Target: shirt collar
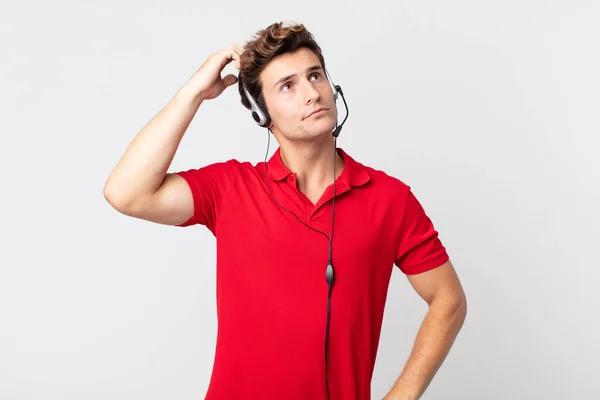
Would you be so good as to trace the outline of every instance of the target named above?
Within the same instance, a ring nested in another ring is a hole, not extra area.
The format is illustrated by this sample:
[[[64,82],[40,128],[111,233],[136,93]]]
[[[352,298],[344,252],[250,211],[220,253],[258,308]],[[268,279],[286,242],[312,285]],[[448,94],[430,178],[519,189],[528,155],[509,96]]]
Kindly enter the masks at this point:
[[[357,162],[342,149],[343,148],[337,147],[338,152],[344,161],[344,168],[337,181],[349,183],[350,186],[359,186],[365,184],[370,180],[370,176],[365,166]],[[269,160],[267,164],[268,174],[270,178],[276,181],[281,181],[285,179],[292,173],[281,160],[280,152],[280,148],[278,148]]]

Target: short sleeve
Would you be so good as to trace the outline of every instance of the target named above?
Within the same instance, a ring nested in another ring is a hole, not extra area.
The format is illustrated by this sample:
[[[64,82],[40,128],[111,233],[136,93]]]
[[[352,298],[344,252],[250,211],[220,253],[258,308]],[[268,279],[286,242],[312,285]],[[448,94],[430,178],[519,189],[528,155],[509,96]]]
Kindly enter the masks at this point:
[[[188,184],[192,194],[194,206],[194,213],[189,219],[178,226],[183,227],[199,224],[206,226],[216,236],[217,218],[226,201],[234,183],[234,170],[233,166],[234,160],[229,161],[211,164],[197,169],[176,172],[179,176],[183,177]]]
[[[415,196],[412,191],[409,190],[401,220],[400,232],[396,254],[396,258],[395,265],[399,267],[407,275],[421,273],[439,266],[448,261],[449,257],[444,246],[442,244],[432,222]]]

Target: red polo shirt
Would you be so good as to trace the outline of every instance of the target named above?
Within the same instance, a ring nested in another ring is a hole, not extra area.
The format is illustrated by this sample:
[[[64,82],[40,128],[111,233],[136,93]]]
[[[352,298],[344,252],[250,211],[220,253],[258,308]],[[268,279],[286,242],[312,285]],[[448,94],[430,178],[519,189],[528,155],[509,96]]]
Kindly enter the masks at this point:
[[[178,172],[189,184],[195,204],[194,216],[180,226],[203,224],[216,236],[217,254],[216,280],[218,331],[212,376],[206,396],[208,400],[251,399],[317,400],[326,398],[324,350],[328,287],[325,276],[328,254],[333,185],[328,188],[315,206],[297,189],[296,176],[281,162],[279,148],[267,163],[270,188],[275,200],[317,231],[308,228],[272,200],[265,182],[263,161],[255,165],[234,160],[212,164],[198,169]],[[370,400],[372,375],[376,357],[389,282],[394,265],[407,274],[420,273],[439,266],[449,259],[432,223],[407,185],[385,173],[360,164],[339,148],[345,166],[336,183],[333,260],[336,275],[332,293],[329,351],[329,387],[332,400]]]

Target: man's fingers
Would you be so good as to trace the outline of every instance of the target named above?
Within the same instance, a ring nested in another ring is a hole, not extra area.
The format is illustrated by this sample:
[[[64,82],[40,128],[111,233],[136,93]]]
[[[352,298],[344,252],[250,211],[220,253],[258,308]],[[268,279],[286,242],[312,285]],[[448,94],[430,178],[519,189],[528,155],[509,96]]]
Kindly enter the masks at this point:
[[[234,84],[238,81],[238,79],[235,75],[231,74],[229,74],[223,78],[223,82],[225,87],[226,88]]]
[[[234,45],[234,46],[238,51],[240,55],[244,52],[244,51],[243,47],[242,47],[238,45]]]
[[[239,46],[233,45],[224,49],[224,54],[227,58],[227,63],[228,63],[233,60],[235,65],[237,69],[240,69],[241,67],[240,59],[241,55],[241,51],[239,50]]]
[[[244,50],[243,49],[243,48],[238,45],[234,45],[234,47],[237,53],[237,58],[235,59],[236,63],[236,68],[239,70],[241,67],[241,56]]]
[[[239,54],[232,48],[228,48],[220,51],[214,55],[220,62],[221,70],[228,64],[232,61],[234,61],[236,67],[239,69],[240,62],[239,61]]]

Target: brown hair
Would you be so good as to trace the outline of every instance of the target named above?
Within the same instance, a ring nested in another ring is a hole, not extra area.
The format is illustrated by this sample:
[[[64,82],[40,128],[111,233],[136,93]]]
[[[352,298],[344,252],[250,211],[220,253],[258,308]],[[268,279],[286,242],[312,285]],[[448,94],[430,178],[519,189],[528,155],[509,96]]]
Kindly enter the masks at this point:
[[[284,26],[284,22],[279,22],[271,25],[264,29],[258,31],[251,41],[247,42],[245,46],[240,60],[241,64],[238,86],[242,104],[250,110],[250,104],[243,90],[243,85],[245,85],[250,94],[256,99],[262,109],[266,111],[266,107],[262,91],[259,75],[273,58],[284,53],[293,52],[301,48],[307,48],[313,52],[318,58],[324,70],[325,64],[321,49],[315,40],[312,34],[307,30],[303,24],[295,24]]]

